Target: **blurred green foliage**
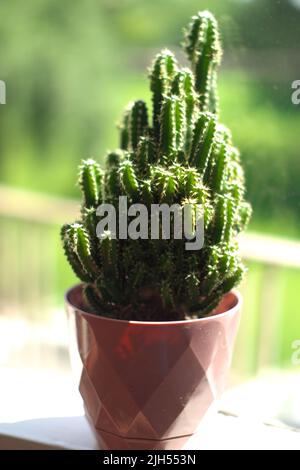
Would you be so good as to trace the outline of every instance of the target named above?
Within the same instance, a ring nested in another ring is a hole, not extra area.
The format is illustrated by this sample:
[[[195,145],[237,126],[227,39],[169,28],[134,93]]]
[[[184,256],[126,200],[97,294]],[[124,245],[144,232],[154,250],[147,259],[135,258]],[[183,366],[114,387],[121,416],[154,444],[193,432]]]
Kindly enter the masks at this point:
[[[64,0],[31,0],[21,3],[16,0],[1,0],[0,51],[1,79],[7,83],[7,104],[0,107],[0,173],[2,182],[47,192],[78,196],[75,183],[79,159],[92,156],[101,160],[106,150],[115,148],[118,144],[115,126],[120,113],[127,101],[148,96],[145,67],[149,66],[153,53],[166,46],[175,50],[182,39],[181,30],[191,15],[201,9],[211,9],[220,21],[224,46],[224,59],[220,82],[222,118],[232,129],[235,141],[241,149],[248,180],[249,197],[254,206],[253,227],[296,236],[298,228],[300,191],[300,163],[298,146],[299,108],[291,104],[291,84],[297,77],[300,11],[295,0],[167,0]]]
[[[247,175],[248,197],[254,205],[253,229],[299,238],[300,220],[300,183],[299,130],[300,107],[291,104],[291,83],[299,78],[300,68],[300,0],[84,0],[29,0],[22,2],[15,0],[0,0],[0,78],[7,84],[7,105],[0,105],[0,182],[44,192],[79,197],[79,191],[75,185],[79,160],[92,156],[102,160],[107,149],[118,147],[116,124],[125,105],[129,100],[142,98],[150,101],[146,71],[154,54],[164,47],[174,49],[177,54],[182,37],[181,30],[192,14],[202,9],[210,9],[220,22],[224,47],[224,55],[220,81],[222,120],[232,129],[235,142],[240,148]],[[37,304],[37,318],[46,312],[37,302],[47,301],[61,305],[64,291],[76,281],[64,258],[59,241],[59,227],[37,226],[29,222],[1,219],[2,238],[1,261],[4,275],[0,284],[0,298],[11,308],[17,299],[24,312],[25,305],[32,314],[32,302]],[[244,314],[236,357],[236,370],[253,374],[257,369],[260,336],[272,332],[275,347],[270,347],[269,364],[290,365],[291,345],[299,332],[298,300],[299,270],[269,268],[258,263],[251,263],[244,289],[245,299]],[[278,311],[267,308],[261,298],[267,289]],[[265,327],[262,331],[259,326],[264,318]]]

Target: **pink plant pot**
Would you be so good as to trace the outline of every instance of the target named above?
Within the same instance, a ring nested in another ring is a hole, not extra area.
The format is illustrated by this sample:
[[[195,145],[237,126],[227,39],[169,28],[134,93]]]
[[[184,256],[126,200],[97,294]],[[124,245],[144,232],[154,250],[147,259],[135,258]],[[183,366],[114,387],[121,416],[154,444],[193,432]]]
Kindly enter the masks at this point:
[[[82,285],[77,285],[66,293],[66,307],[73,334],[71,334],[71,358],[77,356],[77,368],[80,363],[80,382],[79,389],[84,401],[86,413],[102,449],[118,450],[131,449],[181,449],[198,430],[201,422],[212,406],[220,397],[225,387],[227,373],[229,369],[240,316],[241,298],[235,291],[226,294],[217,309],[208,317],[189,321],[167,322],[134,322],[110,319],[88,313],[84,309],[82,297]]]

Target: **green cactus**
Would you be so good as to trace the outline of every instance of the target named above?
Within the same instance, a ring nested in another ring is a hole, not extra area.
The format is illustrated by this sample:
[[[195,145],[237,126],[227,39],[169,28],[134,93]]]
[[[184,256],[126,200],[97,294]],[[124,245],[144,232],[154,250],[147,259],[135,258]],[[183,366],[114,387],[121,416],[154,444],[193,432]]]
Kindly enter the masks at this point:
[[[80,221],[63,227],[61,232],[64,250],[71,267],[83,283],[86,304],[95,314],[130,320],[159,321],[202,317],[210,313],[217,305],[223,295],[237,285],[243,277],[244,267],[238,255],[237,236],[247,226],[251,213],[251,206],[244,200],[245,192],[244,177],[238,150],[233,145],[230,131],[218,121],[217,72],[221,57],[221,50],[218,24],[210,12],[201,12],[192,18],[185,35],[184,49],[191,64],[191,69],[180,69],[173,54],[166,49],[156,56],[150,71],[150,87],[152,94],[152,119],[144,101],[135,101],[126,108],[120,127],[120,149],[108,154],[104,172],[94,160],[83,161],[80,167],[79,182],[83,197]],[[114,204],[118,215],[119,196],[128,196],[128,203],[142,203],[148,208],[153,204],[200,205],[205,220],[204,247],[198,251],[186,251],[185,240],[172,235],[170,239],[134,239],[114,238],[109,230],[97,237],[96,229],[99,218],[97,208],[102,202]]]

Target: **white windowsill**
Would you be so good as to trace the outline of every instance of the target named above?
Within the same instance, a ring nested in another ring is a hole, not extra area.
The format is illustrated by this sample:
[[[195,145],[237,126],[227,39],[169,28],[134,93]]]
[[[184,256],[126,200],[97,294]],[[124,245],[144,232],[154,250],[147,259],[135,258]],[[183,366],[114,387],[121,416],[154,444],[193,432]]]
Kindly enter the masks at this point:
[[[53,371],[41,371],[5,369],[0,369],[1,380],[0,397],[1,402],[0,413],[0,434],[0,449],[98,449],[96,441],[83,414],[82,401],[70,375],[59,374]],[[197,442],[196,438],[189,442],[187,448],[192,449],[275,449],[300,449],[300,433],[289,429],[262,424],[256,415],[251,417],[249,413],[242,413],[240,417],[235,417],[221,413],[211,421],[211,425]],[[230,403],[236,402],[237,392],[233,391],[228,393],[223,402],[223,408],[235,414],[234,406]],[[251,388],[252,404],[256,401]],[[251,409],[251,404],[243,391],[245,398]]]

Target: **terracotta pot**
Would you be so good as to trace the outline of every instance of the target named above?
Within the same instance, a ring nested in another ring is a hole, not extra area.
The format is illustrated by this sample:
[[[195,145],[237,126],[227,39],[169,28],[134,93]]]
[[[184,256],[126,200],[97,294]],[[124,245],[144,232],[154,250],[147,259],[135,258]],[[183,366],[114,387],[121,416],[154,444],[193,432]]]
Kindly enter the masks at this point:
[[[215,401],[220,398],[225,386],[226,376],[230,365],[233,347],[238,327],[241,302],[239,294],[232,292],[225,296],[217,309],[209,317],[190,321],[168,322],[133,322],[109,319],[84,312],[82,297],[82,288],[79,284],[66,294],[66,306],[73,332],[72,357],[79,353],[80,357],[80,392],[83,398],[87,416],[93,427],[101,447],[112,450],[136,449],[181,449],[189,438],[197,431],[202,420]]]

